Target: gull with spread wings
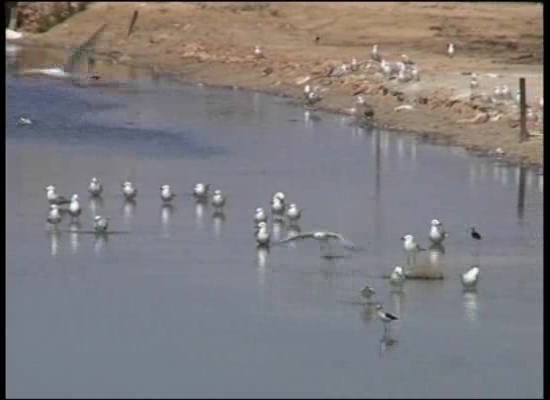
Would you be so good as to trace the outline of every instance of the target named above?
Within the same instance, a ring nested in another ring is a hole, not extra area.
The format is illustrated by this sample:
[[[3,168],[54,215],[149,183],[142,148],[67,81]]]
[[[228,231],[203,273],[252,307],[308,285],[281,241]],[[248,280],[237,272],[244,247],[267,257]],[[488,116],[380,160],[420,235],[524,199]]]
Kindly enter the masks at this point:
[[[355,244],[338,233],[326,231],[313,231],[299,234],[292,236],[278,242],[280,244],[285,244],[287,243],[305,239],[314,239],[318,241],[320,245],[321,257],[331,257],[330,253],[325,252],[330,248],[330,241],[335,240],[339,242],[343,247],[351,250],[355,250],[359,249]]]

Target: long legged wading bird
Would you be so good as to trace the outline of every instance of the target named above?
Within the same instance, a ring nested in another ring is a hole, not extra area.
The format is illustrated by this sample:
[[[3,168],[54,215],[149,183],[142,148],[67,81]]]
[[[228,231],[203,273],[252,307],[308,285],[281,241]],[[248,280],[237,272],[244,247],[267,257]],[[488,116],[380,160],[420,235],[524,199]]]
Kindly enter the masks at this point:
[[[383,311],[382,309],[382,305],[380,303],[377,307],[378,311],[378,316],[380,319],[384,324],[384,328],[385,332],[387,331],[388,327],[388,326],[391,322],[399,319],[398,317],[388,312]]]
[[[330,249],[330,244],[329,244],[331,240],[336,240],[345,248],[353,250],[358,248],[355,244],[338,233],[326,231],[316,231],[312,232],[309,232],[298,234],[280,241],[278,242],[281,244],[292,242],[299,240],[308,239],[313,239],[318,241],[320,245],[321,257],[332,257],[329,251],[326,251]]]

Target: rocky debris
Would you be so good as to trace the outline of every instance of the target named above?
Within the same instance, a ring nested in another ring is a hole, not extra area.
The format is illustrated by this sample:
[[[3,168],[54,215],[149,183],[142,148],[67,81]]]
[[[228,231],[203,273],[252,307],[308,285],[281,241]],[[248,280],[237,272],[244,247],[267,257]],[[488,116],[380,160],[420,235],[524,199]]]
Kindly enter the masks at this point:
[[[90,2],[18,2],[18,8],[17,25],[19,30],[36,33],[44,32],[48,30],[52,27],[62,22],[74,14],[84,10]]]

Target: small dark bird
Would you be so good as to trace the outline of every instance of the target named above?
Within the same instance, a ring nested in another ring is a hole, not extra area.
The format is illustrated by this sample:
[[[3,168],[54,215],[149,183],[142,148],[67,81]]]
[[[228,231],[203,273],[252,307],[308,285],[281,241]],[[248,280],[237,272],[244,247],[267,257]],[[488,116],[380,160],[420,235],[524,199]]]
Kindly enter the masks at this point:
[[[482,238],[482,236],[476,231],[475,227],[471,227],[471,237],[476,240],[481,240]]]
[[[320,36],[318,35],[316,35],[315,39],[315,43],[318,44],[320,40]]]

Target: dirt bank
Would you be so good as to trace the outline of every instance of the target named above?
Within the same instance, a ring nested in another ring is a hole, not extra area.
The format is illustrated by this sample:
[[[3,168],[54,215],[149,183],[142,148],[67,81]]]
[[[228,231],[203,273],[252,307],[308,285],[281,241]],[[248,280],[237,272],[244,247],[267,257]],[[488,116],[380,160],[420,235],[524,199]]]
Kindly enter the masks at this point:
[[[542,5],[525,3],[245,3],[92,3],[88,8],[45,33],[32,35],[29,40],[34,43],[75,46],[105,22],[109,24],[98,46],[98,50],[112,56],[120,63],[151,66],[157,71],[174,71],[186,82],[236,86],[296,97],[302,97],[305,77],[310,76],[309,85],[321,87],[322,101],[316,104],[319,108],[345,112],[355,105],[355,95],[361,94],[374,109],[373,125],[402,130],[421,132],[442,141],[459,145],[474,151],[487,152],[501,148],[506,159],[542,165],[541,119],[536,122],[542,88],[542,50],[543,46]],[[515,95],[520,75],[527,79],[528,102],[536,115],[528,124],[532,135],[527,142],[519,143],[518,114],[515,105],[487,103],[481,98],[470,100],[470,72],[479,75],[479,86],[474,93],[492,95],[495,85],[508,85]],[[416,63],[420,72],[421,80],[402,83],[396,79],[390,80],[366,65],[341,77],[327,77],[332,68],[355,59],[369,62],[371,48],[376,42],[383,57],[390,61],[398,61],[404,52]],[[134,10],[140,10],[137,24],[131,36],[127,37],[128,25]],[[450,41],[456,44],[456,53],[452,59],[447,56],[446,47]],[[253,51],[255,44],[262,47],[264,58],[255,58]],[[412,104],[413,110],[395,111],[396,106]],[[473,123],[476,118],[487,122]]]

